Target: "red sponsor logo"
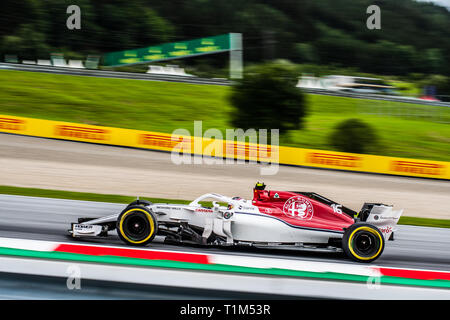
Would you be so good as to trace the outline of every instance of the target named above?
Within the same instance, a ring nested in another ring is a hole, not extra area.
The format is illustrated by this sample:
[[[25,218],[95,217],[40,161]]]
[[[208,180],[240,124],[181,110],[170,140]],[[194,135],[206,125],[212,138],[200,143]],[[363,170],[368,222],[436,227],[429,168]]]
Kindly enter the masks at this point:
[[[273,213],[273,209],[269,208],[262,207],[258,207],[258,208],[260,212],[269,214]]]
[[[25,121],[23,120],[10,118],[0,117],[0,130],[10,130],[19,131],[24,130],[25,126]]]
[[[73,138],[87,139],[91,140],[104,141],[110,139],[109,135],[109,131],[105,129],[96,128],[92,128],[77,126],[59,125],[55,127],[55,134],[58,136]]]
[[[438,176],[444,174],[444,166],[439,164],[425,163],[420,162],[404,161],[392,161],[391,166],[391,170],[396,172],[407,173],[419,174],[428,175],[433,175]]]
[[[211,209],[200,208],[195,210],[197,212],[202,212],[211,213],[214,211]]]
[[[319,153],[313,152],[315,153],[309,153],[307,157],[307,162],[310,163],[324,165],[344,167],[350,168],[361,167],[361,158],[356,156],[344,155],[338,155],[326,153]]]
[[[151,134],[140,134],[138,143],[143,145],[155,147],[173,148],[176,146],[181,146],[183,150],[186,149],[191,150],[191,139],[186,137],[175,137],[159,135]]]
[[[231,155],[238,156],[245,156],[245,158],[253,157],[258,158],[265,158],[270,159],[272,150],[271,146],[250,145],[241,143],[231,142],[226,141],[228,142],[224,142],[226,150],[226,153]]]
[[[379,230],[383,233],[387,233],[385,234],[392,232],[393,230],[394,229],[390,226],[385,226],[387,227],[379,227]]]

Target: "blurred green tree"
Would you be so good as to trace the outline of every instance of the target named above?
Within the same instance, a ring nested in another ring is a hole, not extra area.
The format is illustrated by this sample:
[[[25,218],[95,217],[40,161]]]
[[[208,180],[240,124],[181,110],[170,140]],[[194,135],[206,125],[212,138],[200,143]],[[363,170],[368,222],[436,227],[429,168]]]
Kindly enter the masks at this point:
[[[35,30],[31,24],[23,24],[19,29],[15,35],[8,36],[4,36],[1,45],[7,53],[10,49],[10,53],[17,54],[23,59],[34,59],[37,57],[41,57],[48,56],[49,47],[47,45],[44,33]]]
[[[364,122],[358,119],[348,119],[337,125],[330,136],[330,145],[338,149],[339,151],[353,153],[369,153],[373,152],[377,145],[378,141],[377,135],[373,128]]]
[[[442,51],[441,49],[435,48],[430,48],[432,49],[427,49],[423,54],[423,68],[422,72],[438,74],[438,73],[442,72],[442,67],[446,65],[447,64],[443,56]]]
[[[306,114],[306,104],[305,97],[302,91],[296,87],[297,79],[297,73],[292,70],[288,65],[284,65],[272,63],[266,63],[246,69],[244,78],[233,85],[230,99],[232,104],[235,108],[231,116],[233,126],[244,129],[279,129],[281,134],[286,133],[287,130],[302,128],[303,119]]]
[[[302,63],[317,63],[318,61],[317,53],[314,46],[308,43],[299,43],[295,45],[295,48],[298,61]]]

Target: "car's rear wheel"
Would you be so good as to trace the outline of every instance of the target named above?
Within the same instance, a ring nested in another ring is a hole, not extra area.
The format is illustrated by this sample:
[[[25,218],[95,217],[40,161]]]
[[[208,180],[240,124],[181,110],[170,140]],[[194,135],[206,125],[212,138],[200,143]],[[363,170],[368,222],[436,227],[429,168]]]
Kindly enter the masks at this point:
[[[116,225],[119,238],[127,244],[137,246],[145,246],[153,240],[157,232],[158,224],[154,214],[144,206],[134,205],[128,207],[122,211],[117,220],[117,224]]]
[[[356,223],[349,227],[345,232],[342,241],[342,247],[345,253],[352,259],[359,262],[370,262],[375,260],[380,257],[384,249],[385,243],[383,235],[377,227],[366,223]]]

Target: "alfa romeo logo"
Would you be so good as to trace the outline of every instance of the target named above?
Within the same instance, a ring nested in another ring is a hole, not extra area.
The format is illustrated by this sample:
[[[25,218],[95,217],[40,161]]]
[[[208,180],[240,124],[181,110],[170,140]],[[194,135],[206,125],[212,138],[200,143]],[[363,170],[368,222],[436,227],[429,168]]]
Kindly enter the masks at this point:
[[[283,206],[283,210],[284,214],[292,218],[303,220],[310,220],[313,216],[313,207],[311,203],[306,199],[302,197],[298,196],[294,196],[287,200]]]

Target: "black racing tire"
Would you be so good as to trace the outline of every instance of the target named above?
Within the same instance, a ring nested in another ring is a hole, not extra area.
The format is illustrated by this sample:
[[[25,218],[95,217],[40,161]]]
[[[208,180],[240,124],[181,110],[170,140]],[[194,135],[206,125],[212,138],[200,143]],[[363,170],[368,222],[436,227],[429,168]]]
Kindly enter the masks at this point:
[[[342,247],[347,256],[353,260],[359,262],[369,263],[379,258],[384,250],[385,244],[385,240],[383,235],[379,229],[375,226],[367,223],[355,223],[345,230],[342,240]]]
[[[119,216],[116,223],[117,232],[120,239],[129,245],[136,246],[145,246],[153,240],[158,230],[158,222],[153,212],[144,206],[138,205],[132,205],[124,209]]]

